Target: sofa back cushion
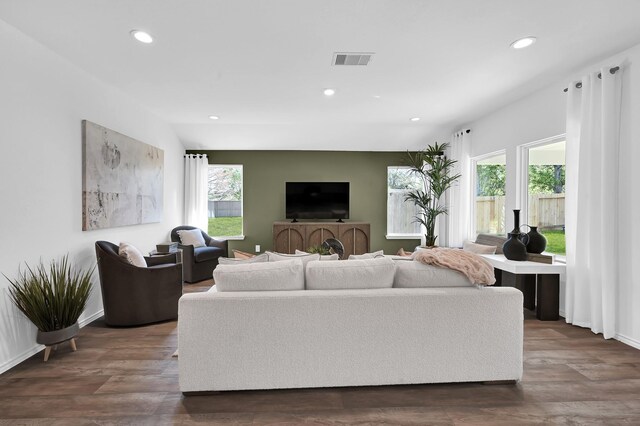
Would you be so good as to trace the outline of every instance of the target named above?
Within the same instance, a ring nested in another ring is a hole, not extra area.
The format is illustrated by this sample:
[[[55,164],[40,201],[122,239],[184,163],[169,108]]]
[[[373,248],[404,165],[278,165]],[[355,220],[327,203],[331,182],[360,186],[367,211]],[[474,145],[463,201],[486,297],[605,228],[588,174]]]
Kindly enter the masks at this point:
[[[291,259],[277,262],[268,262],[248,263],[228,265],[219,264],[213,272],[213,277],[218,292],[249,291],[300,290],[304,290],[304,269],[301,259]]]
[[[309,290],[361,289],[390,288],[393,286],[395,267],[393,260],[382,257],[380,258],[334,262],[318,261],[312,261],[308,263],[305,271],[306,287]]]
[[[396,268],[393,287],[398,288],[417,288],[440,287],[464,287],[475,286],[463,273],[446,268],[427,265],[417,261],[412,261],[400,260],[396,262]]]

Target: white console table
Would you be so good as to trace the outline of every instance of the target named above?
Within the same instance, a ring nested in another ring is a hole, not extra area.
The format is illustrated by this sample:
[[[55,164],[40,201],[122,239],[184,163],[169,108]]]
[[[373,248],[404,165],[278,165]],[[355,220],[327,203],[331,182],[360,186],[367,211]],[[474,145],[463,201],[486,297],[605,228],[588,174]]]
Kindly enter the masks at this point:
[[[559,275],[566,272],[566,265],[562,263],[547,264],[528,261],[514,261],[506,259],[503,255],[481,255],[494,267],[496,274],[496,285],[509,286],[520,289],[524,295],[524,307],[536,311],[536,315],[539,320],[555,321],[559,319]]]

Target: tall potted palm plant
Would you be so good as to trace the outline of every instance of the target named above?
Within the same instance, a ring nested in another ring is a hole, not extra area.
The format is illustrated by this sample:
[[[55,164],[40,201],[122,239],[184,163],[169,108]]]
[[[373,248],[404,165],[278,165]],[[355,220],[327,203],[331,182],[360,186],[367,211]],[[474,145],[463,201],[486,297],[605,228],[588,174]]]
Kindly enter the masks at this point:
[[[405,197],[405,201],[411,201],[418,207],[419,212],[414,219],[425,227],[425,246],[435,246],[437,238],[435,227],[437,217],[442,214],[447,214],[447,207],[440,202],[443,195],[461,175],[457,174],[451,175],[452,167],[457,161],[446,157],[445,153],[449,143],[440,144],[436,142],[423,150],[413,153],[407,151],[407,163],[411,170],[422,182],[422,188],[410,191]]]
[[[84,310],[91,292],[91,277],[94,269],[83,270],[72,267],[68,260],[68,256],[64,256],[60,261],[52,261],[47,268],[41,260],[37,267],[31,268],[27,263],[26,270],[19,272],[19,277],[13,280],[5,276],[10,282],[9,292],[12,301],[23,314],[37,327],[38,331],[36,338],[37,343],[46,345],[45,356],[46,362],[52,346],[70,339],[72,349],[75,350],[75,343],[73,339],[79,330],[78,319]]]

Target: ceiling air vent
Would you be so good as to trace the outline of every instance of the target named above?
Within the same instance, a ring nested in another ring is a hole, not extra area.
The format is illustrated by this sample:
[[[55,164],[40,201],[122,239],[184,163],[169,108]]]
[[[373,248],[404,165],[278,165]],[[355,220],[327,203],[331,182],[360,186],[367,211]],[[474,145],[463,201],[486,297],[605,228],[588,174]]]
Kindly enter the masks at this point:
[[[335,52],[333,58],[332,65],[339,66],[366,66],[370,62],[372,57],[374,53],[369,52],[367,53],[341,52]]]

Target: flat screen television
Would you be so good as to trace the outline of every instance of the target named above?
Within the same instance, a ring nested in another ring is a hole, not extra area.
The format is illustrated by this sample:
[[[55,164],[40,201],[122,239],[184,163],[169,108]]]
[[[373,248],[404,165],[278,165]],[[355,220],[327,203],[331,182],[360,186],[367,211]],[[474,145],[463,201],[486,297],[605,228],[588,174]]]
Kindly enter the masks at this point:
[[[286,205],[285,207],[287,219],[349,219],[349,212],[350,186],[349,182],[286,182]]]

